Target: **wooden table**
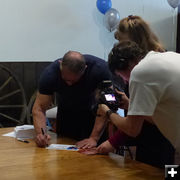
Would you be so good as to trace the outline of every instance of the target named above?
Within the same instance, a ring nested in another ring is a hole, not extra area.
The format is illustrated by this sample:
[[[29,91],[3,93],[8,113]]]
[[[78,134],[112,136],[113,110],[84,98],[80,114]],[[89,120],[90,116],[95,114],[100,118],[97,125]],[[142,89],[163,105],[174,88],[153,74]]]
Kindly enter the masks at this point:
[[[45,149],[36,147],[35,143],[31,139],[29,143],[18,142],[15,138],[2,136],[3,133],[11,132],[14,128],[0,128],[0,179],[5,180],[47,180],[45,179],[52,180],[85,180],[117,180],[164,180],[164,170],[153,167],[136,161],[124,159],[123,157],[116,155],[113,157],[106,155],[94,155],[92,156],[84,155],[74,151],[50,150]],[[72,140],[53,137],[51,143],[73,144]]]

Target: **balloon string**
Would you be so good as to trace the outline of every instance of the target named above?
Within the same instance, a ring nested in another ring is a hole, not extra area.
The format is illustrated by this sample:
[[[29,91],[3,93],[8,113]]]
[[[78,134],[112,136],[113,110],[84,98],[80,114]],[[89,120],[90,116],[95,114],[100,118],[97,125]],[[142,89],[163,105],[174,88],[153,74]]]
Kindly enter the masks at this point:
[[[106,49],[104,45],[104,60],[106,60]]]
[[[107,61],[106,56],[106,52],[107,50],[105,46],[104,47],[104,60]]]
[[[144,1],[142,0],[142,6],[143,4],[142,10],[143,16],[144,14]]]

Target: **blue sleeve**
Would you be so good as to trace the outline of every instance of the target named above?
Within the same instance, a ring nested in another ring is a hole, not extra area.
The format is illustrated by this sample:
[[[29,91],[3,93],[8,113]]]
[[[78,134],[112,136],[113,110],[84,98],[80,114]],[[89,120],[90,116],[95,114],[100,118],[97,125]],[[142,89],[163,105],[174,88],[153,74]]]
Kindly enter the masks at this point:
[[[38,89],[40,93],[40,94],[51,95],[56,91],[56,81],[57,83],[56,73],[54,73],[51,69],[51,65],[47,67],[43,72],[40,77],[39,83],[38,85]]]
[[[110,71],[106,62],[104,63],[102,63],[98,64],[96,71],[97,72],[96,76],[99,82],[102,82],[104,80],[112,80],[112,75]]]

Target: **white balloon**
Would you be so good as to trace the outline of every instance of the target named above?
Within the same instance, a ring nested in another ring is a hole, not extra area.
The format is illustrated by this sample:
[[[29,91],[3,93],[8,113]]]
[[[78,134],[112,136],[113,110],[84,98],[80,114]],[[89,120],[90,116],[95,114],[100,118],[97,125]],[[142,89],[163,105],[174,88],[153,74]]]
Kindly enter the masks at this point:
[[[120,15],[118,11],[116,9],[112,8],[110,9],[105,13],[104,18],[104,24],[107,29],[111,32],[114,30],[115,30],[118,25],[120,21]]]
[[[180,5],[180,0],[167,0],[169,5],[174,8],[178,7],[179,3]]]

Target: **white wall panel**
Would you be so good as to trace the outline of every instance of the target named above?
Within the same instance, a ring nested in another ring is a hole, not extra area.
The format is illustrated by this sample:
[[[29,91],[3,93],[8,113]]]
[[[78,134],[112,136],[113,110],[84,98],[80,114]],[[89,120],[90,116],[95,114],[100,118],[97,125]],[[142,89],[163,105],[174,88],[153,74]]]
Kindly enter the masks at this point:
[[[102,58],[107,59],[107,54],[112,47],[115,41],[113,37],[113,33],[107,31],[103,24],[103,19],[104,15],[99,12],[96,7],[96,0],[0,0],[0,61],[52,61],[62,56],[67,50],[76,50],[85,53],[93,54]],[[177,26],[176,23],[176,17],[177,11],[170,7],[166,0],[112,0],[112,7],[119,11],[121,18],[125,17],[131,14],[141,16],[148,21],[152,28],[157,34],[168,50],[175,50],[175,39]]]

